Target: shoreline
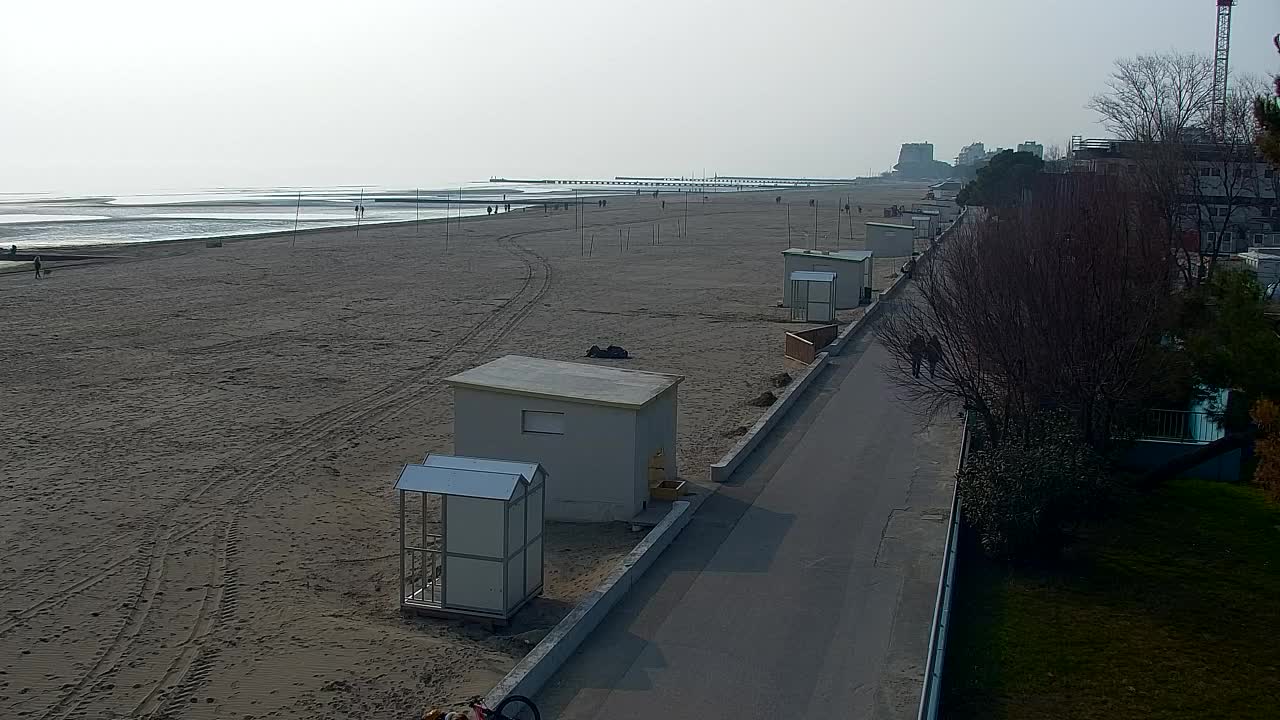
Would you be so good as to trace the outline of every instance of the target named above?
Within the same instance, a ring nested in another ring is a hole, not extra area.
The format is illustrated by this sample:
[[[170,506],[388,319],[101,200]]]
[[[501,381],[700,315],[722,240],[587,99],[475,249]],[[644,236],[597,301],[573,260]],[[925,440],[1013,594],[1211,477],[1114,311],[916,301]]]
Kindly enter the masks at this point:
[[[300,237],[321,233],[354,230],[355,225],[336,225],[318,228],[211,235],[111,243],[97,243],[49,246],[45,245],[29,245],[22,252],[34,252],[83,251],[87,248],[100,248],[105,250],[152,247],[170,247],[178,244],[208,241],[235,242],[247,240],[262,240],[296,235]],[[395,220],[365,223],[360,227],[393,228],[419,224],[437,224],[443,222],[460,222],[465,219],[493,219],[544,205],[564,204],[567,200],[522,203],[520,211],[516,209],[496,215],[471,215],[454,218],[436,218],[416,220]],[[880,186],[884,182],[877,179],[863,179],[856,183],[846,183],[796,188],[746,188],[739,190],[718,190],[713,194],[721,196],[735,196],[754,193],[775,192],[779,193],[806,190],[817,192],[827,192],[835,188]],[[628,192],[609,195],[592,195],[583,197],[609,198],[620,197],[636,197]],[[679,196],[685,194],[672,192],[666,194]],[[650,193],[642,193],[646,198]],[[483,201],[474,201],[478,205]]]
[[[356,225],[336,225],[327,227],[290,230],[257,232],[185,237],[112,243],[98,243],[48,246],[44,245],[31,245],[21,251],[25,253],[36,252],[82,251],[87,248],[110,250],[155,247],[166,247],[184,243],[215,241],[226,243],[247,240],[258,240],[292,236],[296,233],[299,237],[327,232],[354,231]],[[433,218],[418,220],[396,220],[365,223],[361,224],[361,228],[381,228],[444,222],[446,218]],[[465,219],[473,219],[480,216],[473,215],[460,218],[449,218],[449,222],[460,222]],[[496,216],[489,215],[484,217],[491,218]],[[4,257],[0,255],[0,262]]]

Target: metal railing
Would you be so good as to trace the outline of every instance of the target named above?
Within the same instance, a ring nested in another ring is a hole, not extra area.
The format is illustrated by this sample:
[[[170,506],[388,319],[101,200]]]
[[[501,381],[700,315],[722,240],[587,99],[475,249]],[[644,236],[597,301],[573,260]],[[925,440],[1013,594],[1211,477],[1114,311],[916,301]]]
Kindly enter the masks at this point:
[[[1147,411],[1139,428],[1138,439],[1197,444],[1206,444],[1222,438],[1225,433],[1218,421],[1208,413],[1200,411],[1165,410],[1153,409]]]
[[[402,560],[404,571],[402,578],[402,598],[404,603],[439,607],[442,601],[443,589],[443,567],[439,547],[440,535],[427,535],[426,539],[437,547],[407,546],[403,548],[404,556]]]
[[[935,720],[938,716],[941,693],[941,685],[954,583],[961,506],[958,479],[952,497],[950,521],[943,551],[943,560],[933,618],[930,629],[928,652],[921,698],[918,711],[918,720]],[[962,433],[960,458],[958,468],[963,466],[968,451],[970,438],[967,418]]]

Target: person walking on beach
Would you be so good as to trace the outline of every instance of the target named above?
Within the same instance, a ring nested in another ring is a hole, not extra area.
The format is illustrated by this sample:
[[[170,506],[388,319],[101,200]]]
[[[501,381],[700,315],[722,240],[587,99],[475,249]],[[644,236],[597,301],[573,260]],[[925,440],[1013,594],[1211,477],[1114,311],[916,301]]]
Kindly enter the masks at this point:
[[[927,349],[927,345],[925,340],[921,335],[916,335],[911,341],[907,348],[911,358],[912,374],[914,378],[920,377],[921,368]]]
[[[935,377],[937,367],[942,359],[942,349],[939,341],[937,337],[931,335],[926,345],[926,358],[928,362],[930,378]]]
[[[33,265],[35,274],[35,278],[38,280],[42,278],[42,261],[40,256],[36,256],[33,261]]]

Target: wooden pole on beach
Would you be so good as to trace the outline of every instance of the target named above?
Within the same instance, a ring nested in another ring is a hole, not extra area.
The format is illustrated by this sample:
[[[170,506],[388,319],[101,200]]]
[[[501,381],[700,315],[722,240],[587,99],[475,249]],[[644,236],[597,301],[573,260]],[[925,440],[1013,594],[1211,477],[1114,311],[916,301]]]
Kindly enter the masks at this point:
[[[687,229],[688,207],[688,193],[687,189],[685,193],[684,214],[684,224],[681,230],[682,234],[687,238]]]
[[[291,243],[291,247],[296,246],[296,242],[298,230],[298,226],[300,214],[300,207],[301,193],[299,191],[295,213],[295,224],[293,234],[293,238]]]
[[[850,246],[852,249],[854,236],[853,235],[853,230],[852,211],[850,210],[849,238]],[[851,206],[850,199],[851,198],[847,197],[846,204]]]
[[[451,209],[452,203],[450,194],[446,193],[447,202],[446,207],[446,221],[445,228],[446,232],[445,245],[446,254],[449,248],[449,234],[451,214]]]
[[[419,193],[419,189],[415,187],[415,235],[419,235],[420,233]]]
[[[816,249],[818,230],[818,206],[815,199],[814,204],[814,229],[812,245],[812,249]]]
[[[837,231],[835,235],[836,243],[836,250],[839,251],[839,240],[840,238],[843,209],[842,207],[838,207],[837,218]]]

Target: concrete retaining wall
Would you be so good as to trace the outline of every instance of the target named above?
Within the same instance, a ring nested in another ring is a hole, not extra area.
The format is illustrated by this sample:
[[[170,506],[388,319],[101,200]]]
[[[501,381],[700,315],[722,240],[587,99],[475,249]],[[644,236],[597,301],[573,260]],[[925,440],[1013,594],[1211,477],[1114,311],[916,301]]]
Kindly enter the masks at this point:
[[[1155,440],[1136,440],[1119,461],[1122,466],[1137,471],[1146,471],[1160,466],[1173,459],[1199,449],[1203,445]],[[1180,474],[1179,477],[1187,477],[1228,482],[1238,482],[1241,473],[1242,451],[1237,449],[1205,462]]]
[[[523,658],[485,697],[487,707],[494,707],[509,695],[534,696],[648,569],[662,552],[688,523],[691,513],[690,503],[678,500],[667,514],[605,580],[575,606],[528,655]]]

